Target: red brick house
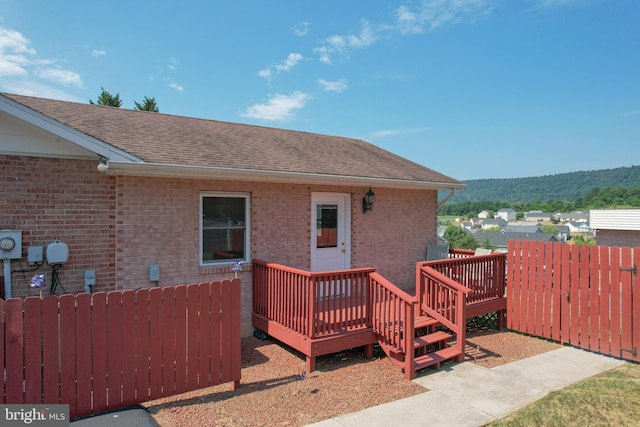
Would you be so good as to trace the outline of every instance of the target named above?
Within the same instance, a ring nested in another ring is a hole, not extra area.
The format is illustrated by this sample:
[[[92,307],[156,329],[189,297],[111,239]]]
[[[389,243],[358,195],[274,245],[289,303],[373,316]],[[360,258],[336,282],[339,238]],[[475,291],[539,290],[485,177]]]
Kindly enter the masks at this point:
[[[465,188],[461,182],[360,140],[271,128],[0,93],[0,171],[2,202],[0,206],[0,228],[18,239],[20,247],[0,252],[11,271],[6,290],[15,298],[38,293],[28,285],[34,272],[45,273],[48,288],[55,269],[47,262],[46,251],[57,240],[68,247],[68,261],[57,268],[58,292],[106,291],[209,281],[232,277],[234,261],[242,261],[243,335],[251,334],[251,259],[259,259],[313,271],[372,267],[398,285],[413,286],[416,262],[425,258],[427,245],[436,241],[438,191]],[[375,194],[373,209],[363,213],[363,200],[370,187]],[[44,260],[28,263],[38,257],[39,248],[43,250]]]

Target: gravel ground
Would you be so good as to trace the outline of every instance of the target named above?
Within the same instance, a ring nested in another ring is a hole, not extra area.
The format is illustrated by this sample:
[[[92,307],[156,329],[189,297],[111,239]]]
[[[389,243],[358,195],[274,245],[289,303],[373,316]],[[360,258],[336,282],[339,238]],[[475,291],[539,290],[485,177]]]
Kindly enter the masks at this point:
[[[231,384],[225,384],[150,402],[144,405],[162,427],[237,426],[301,426],[427,391],[420,386],[404,379],[403,373],[397,370],[381,351],[375,350],[373,360],[364,359],[362,349],[355,349],[321,357],[317,361],[317,370],[302,377],[305,366],[304,355],[269,338],[263,341],[250,337],[242,340],[242,358],[243,364],[241,384],[237,390],[231,390]],[[465,360],[490,368],[558,348],[558,344],[508,331],[497,331],[476,326],[467,333]]]

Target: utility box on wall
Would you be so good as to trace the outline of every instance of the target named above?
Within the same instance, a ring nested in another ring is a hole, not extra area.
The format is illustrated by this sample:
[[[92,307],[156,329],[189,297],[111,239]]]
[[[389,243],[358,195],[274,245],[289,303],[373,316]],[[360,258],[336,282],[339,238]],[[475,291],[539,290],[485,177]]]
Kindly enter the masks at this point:
[[[18,259],[22,258],[22,230],[6,230],[0,230],[0,258],[5,260],[10,259]]]

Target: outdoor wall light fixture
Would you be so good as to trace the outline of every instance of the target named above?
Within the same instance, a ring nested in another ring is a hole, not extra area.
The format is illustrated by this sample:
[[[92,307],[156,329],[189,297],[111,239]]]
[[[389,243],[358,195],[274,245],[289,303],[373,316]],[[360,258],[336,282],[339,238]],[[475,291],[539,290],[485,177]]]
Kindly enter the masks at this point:
[[[108,159],[104,157],[100,156],[99,157],[99,163],[97,166],[97,168],[98,172],[103,173],[107,173],[109,170]]]
[[[375,203],[375,194],[370,187],[368,191],[365,196],[362,200],[362,210],[365,215],[368,211],[372,211],[373,207]]]

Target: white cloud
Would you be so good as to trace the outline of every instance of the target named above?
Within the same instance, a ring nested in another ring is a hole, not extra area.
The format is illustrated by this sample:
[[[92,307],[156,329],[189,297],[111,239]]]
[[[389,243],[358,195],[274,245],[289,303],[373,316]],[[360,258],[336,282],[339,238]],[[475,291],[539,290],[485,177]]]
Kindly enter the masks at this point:
[[[304,58],[302,54],[296,53],[290,53],[284,61],[280,64],[278,64],[274,67],[277,73],[289,71],[299,63]],[[273,75],[273,71],[269,68],[258,71],[258,76],[263,78],[270,79]]]
[[[406,135],[426,132],[432,129],[428,127],[421,127],[419,128],[395,129],[379,131],[372,133],[372,137],[387,137],[401,135]]]
[[[405,5],[399,7],[396,11],[397,26],[401,33],[406,34],[417,34],[428,30],[432,30],[450,24],[458,24],[464,22],[474,22],[486,18],[493,10],[495,6],[495,0],[424,0],[413,8]]]
[[[14,80],[2,82],[3,90],[7,92],[50,99],[54,99],[66,101],[86,103],[88,99],[81,99],[74,95],[54,87],[30,80],[24,79],[14,79]]]
[[[171,70],[176,70],[178,65],[180,64],[179,60],[177,58],[173,57],[172,56],[169,60],[169,63],[168,68]]]
[[[260,70],[258,73],[258,76],[264,78],[271,78],[272,74],[273,74],[271,70],[267,68],[267,69]]]
[[[0,27],[0,77],[8,77],[23,76],[28,74],[27,68],[33,63],[28,57],[36,54],[36,50],[30,47],[30,41],[20,33],[16,31],[2,27]]]
[[[347,86],[346,80],[342,79],[337,81],[328,81],[323,79],[319,79],[318,81],[320,85],[322,85],[325,91],[330,91],[339,93],[347,89],[348,85]]]
[[[288,71],[292,68],[296,66],[303,58],[302,54],[296,53],[290,53],[287,57],[283,62],[282,64],[276,65],[276,69],[280,72],[281,71]]]
[[[91,51],[91,55],[95,57],[103,56],[107,55],[107,52],[105,50],[101,49],[95,49]]]
[[[308,22],[302,22],[297,24],[293,27],[293,31],[296,36],[305,36],[309,34],[310,28],[310,23]]]
[[[174,82],[172,82],[168,85],[173,89],[174,89],[179,92],[182,92],[183,90],[183,86]]]
[[[306,103],[310,98],[307,94],[297,91],[289,95],[275,94],[265,103],[261,104],[254,104],[246,109],[242,116],[273,121],[285,121],[291,119],[295,110],[298,110],[304,107]]]
[[[54,60],[38,58],[36,50],[30,46],[30,41],[17,31],[0,26],[0,77],[7,78],[23,78],[21,82],[4,83],[5,87],[18,87],[34,89],[41,88],[49,88],[45,85],[38,85],[35,81],[29,84],[28,79],[40,79],[67,86],[71,85],[82,87],[82,79],[78,73],[64,69],[56,65]]]
[[[351,49],[361,49],[369,46],[375,42],[377,38],[376,33],[368,21],[363,20],[359,34],[341,35],[333,35],[324,40],[324,44],[314,49],[314,53],[318,54],[321,62],[331,64],[333,54],[348,55]]]
[[[34,71],[34,75],[46,80],[65,85],[74,85],[78,87],[82,87],[82,80],[79,74],[75,72],[58,68],[48,68]]]

